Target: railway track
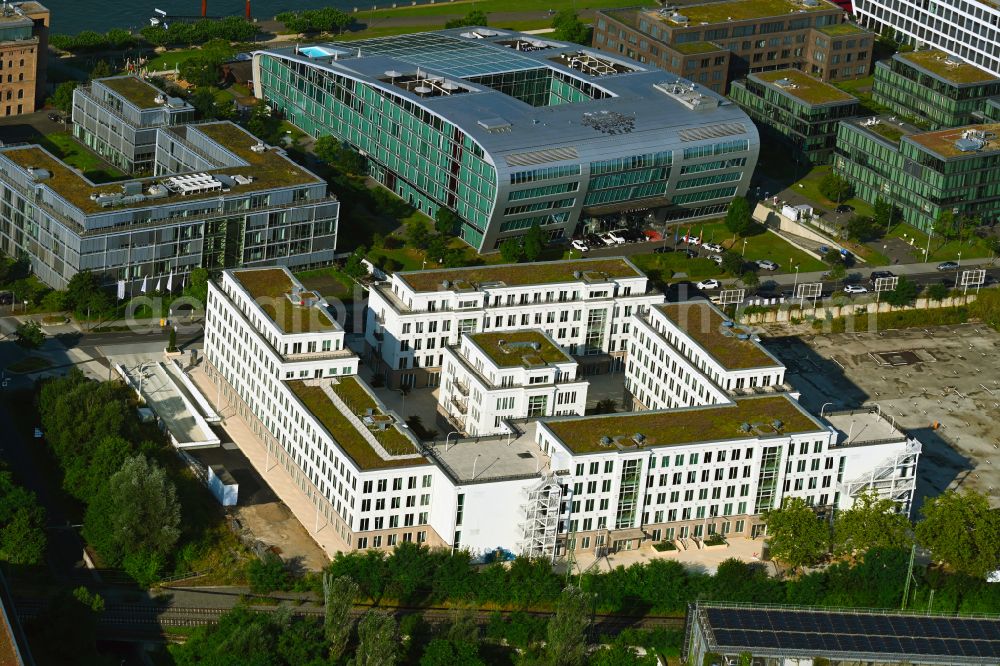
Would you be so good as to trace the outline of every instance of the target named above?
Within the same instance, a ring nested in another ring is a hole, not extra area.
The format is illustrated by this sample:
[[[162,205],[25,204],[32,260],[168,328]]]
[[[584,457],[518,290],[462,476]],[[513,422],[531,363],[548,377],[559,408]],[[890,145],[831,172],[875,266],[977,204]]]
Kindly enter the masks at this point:
[[[159,606],[142,603],[108,603],[98,618],[98,626],[103,629],[135,629],[139,628],[159,631],[172,627],[198,627],[217,623],[220,616],[232,608],[209,607]],[[640,617],[606,614],[594,614],[593,619],[594,630],[604,633],[615,633],[629,627],[647,629],[658,628],[681,629],[684,625],[683,618],[660,616],[644,616]],[[398,607],[386,606],[381,608],[398,616],[420,613],[431,624],[448,622],[454,618],[455,609],[435,607]],[[250,605],[251,609],[258,612],[274,612],[287,609],[292,615],[322,617],[324,613],[324,607],[311,604],[295,605]],[[49,604],[46,599],[16,599],[14,605],[21,620],[29,620],[39,616]],[[472,614],[480,624],[486,624],[495,610],[475,610]],[[358,618],[373,607],[369,605],[356,605],[351,615]],[[531,616],[548,616],[553,613],[541,611],[522,611]],[[510,616],[514,611],[499,611],[504,616]]]

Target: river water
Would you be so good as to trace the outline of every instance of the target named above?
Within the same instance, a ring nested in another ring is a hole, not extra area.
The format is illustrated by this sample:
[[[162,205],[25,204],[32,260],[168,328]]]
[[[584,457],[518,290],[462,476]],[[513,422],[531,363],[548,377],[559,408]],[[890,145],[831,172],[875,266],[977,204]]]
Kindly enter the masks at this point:
[[[172,15],[201,15],[201,0],[40,0],[51,12],[51,27],[53,32],[73,34],[85,30],[105,31],[111,28],[139,28],[149,25],[149,18],[154,15],[153,8],[158,8]],[[260,19],[272,19],[278,12],[301,9],[313,9],[332,5],[350,12],[355,6],[360,7],[382,4],[359,0],[251,0],[252,15]],[[208,16],[244,15],[245,0],[208,0]]]

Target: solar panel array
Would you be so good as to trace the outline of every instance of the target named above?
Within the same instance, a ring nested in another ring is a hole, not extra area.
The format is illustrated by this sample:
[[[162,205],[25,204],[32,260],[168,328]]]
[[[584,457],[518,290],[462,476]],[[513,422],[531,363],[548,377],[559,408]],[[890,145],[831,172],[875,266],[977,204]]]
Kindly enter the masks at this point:
[[[1000,619],[875,614],[773,609],[733,608],[703,606],[702,610],[708,618],[718,648],[727,651],[782,650],[817,654],[834,653],[866,653],[931,657],[951,659],[1000,659]]]
[[[351,49],[360,49],[361,55],[382,55],[419,67],[423,67],[458,78],[496,73],[539,68],[544,66],[534,59],[520,55],[517,51],[503,47],[496,47],[481,40],[470,40],[444,35],[429,33],[417,33],[392,37],[350,42]]]

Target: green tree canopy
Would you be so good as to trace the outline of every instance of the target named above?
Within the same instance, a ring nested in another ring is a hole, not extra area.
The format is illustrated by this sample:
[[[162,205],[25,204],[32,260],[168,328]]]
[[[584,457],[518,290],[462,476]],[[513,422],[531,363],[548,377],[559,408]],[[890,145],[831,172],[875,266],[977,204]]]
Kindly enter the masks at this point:
[[[451,210],[442,206],[438,208],[434,216],[435,222],[435,228],[438,233],[451,235],[454,234],[462,219]]]
[[[449,29],[454,28],[470,26],[487,26],[487,14],[481,10],[473,10],[461,18],[453,19],[445,23],[445,28]]]
[[[175,486],[167,477],[163,469],[140,454],[124,460],[120,470],[109,478],[106,484],[92,500],[85,515],[83,534],[109,564],[118,565],[128,555],[141,552],[168,554],[178,539],[180,532],[180,507],[177,500]]]
[[[502,258],[505,263],[517,263],[524,257],[524,250],[520,241],[518,238],[508,238],[501,243],[499,250]]]
[[[351,661],[352,666],[391,666],[396,663],[398,647],[396,622],[392,615],[384,611],[370,610],[363,616],[358,625],[358,643],[354,657]]]
[[[348,145],[331,135],[325,135],[318,138],[314,147],[314,153],[321,160],[327,164],[344,173],[363,177],[368,171],[368,162],[366,158]]]
[[[876,492],[869,492],[859,495],[850,509],[838,513],[834,522],[834,549],[839,553],[865,552],[872,548],[891,548],[904,549],[910,545],[910,523],[905,515],[898,513],[898,506],[888,498],[880,498]]]
[[[564,589],[557,602],[554,615],[550,618],[547,631],[546,654],[546,662],[552,666],[581,666],[586,663],[587,647],[586,635],[589,627],[592,609],[590,595],[575,586],[569,586]]]
[[[589,45],[591,44],[591,39],[592,29],[581,21],[574,9],[565,9],[558,12],[553,19],[552,26],[555,29],[552,36],[557,40]]]
[[[921,288],[914,281],[902,276],[898,278],[897,286],[894,290],[886,292],[882,295],[882,300],[894,306],[904,306],[913,304]]]
[[[830,532],[829,527],[802,498],[787,497],[780,508],[767,511],[763,516],[767,529],[767,541],[772,557],[795,569],[816,564],[822,560],[828,552],[830,543]]]
[[[25,320],[17,325],[15,329],[15,335],[17,344],[27,349],[37,349],[43,344],[45,336],[41,327],[36,320]]]
[[[839,204],[853,196],[853,188],[848,180],[831,171],[820,182],[819,189],[821,194],[830,200]]]
[[[77,81],[66,81],[58,85],[55,89],[52,96],[48,98],[46,103],[57,108],[65,113],[69,113],[72,109],[73,92],[79,84]]]
[[[926,500],[921,509],[922,518],[916,525],[915,531],[918,543],[931,551],[935,560],[945,563],[954,570],[979,578],[1000,567],[1000,511],[991,508],[986,494],[969,491],[960,492],[949,490],[939,496]]]
[[[936,301],[941,301],[948,297],[950,290],[947,284],[941,283],[934,283],[927,286],[926,291],[927,297]]]
[[[883,225],[878,225],[873,217],[857,215],[853,215],[848,221],[846,227],[848,238],[860,242],[865,242],[878,238],[884,229]]]
[[[536,261],[540,258],[545,246],[545,236],[539,224],[535,222],[524,237],[523,248],[524,256],[527,261],[532,262]]]
[[[744,197],[736,197],[730,204],[725,217],[725,223],[728,230],[743,237],[749,235],[753,227],[753,220],[748,200]]]
[[[899,208],[893,204],[879,197],[876,201],[873,207],[874,211],[874,221],[875,225],[879,230],[880,235],[887,233],[901,220],[901,212]]]
[[[45,524],[45,510],[38,504],[34,493],[16,484],[10,472],[0,467],[0,560],[16,565],[37,565],[42,563],[46,545]]]
[[[348,576],[341,576],[334,578],[330,573],[324,573],[323,578],[325,614],[324,621],[324,630],[326,639],[329,644],[329,655],[331,659],[338,660],[343,656],[354,627],[354,622],[351,616],[354,602],[359,594],[359,586]]]

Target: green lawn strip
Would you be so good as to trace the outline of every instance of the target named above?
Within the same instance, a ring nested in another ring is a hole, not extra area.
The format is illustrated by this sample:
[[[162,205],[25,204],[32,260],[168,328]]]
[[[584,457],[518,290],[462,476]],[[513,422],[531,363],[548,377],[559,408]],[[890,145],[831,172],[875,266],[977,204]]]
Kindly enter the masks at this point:
[[[53,364],[47,359],[42,357],[30,356],[13,363],[6,368],[10,373],[16,373],[20,374],[36,372],[49,368]]]
[[[322,296],[328,299],[332,297],[343,300],[347,299],[352,295],[354,283],[349,276],[335,268],[329,267],[296,273],[295,277],[308,289],[317,292]]]
[[[824,263],[790,244],[789,242],[773,233],[767,232],[746,237],[745,260],[750,261],[768,259],[778,263],[782,272],[794,272],[794,265],[799,265],[801,272],[821,271],[828,269]],[[737,238],[726,228],[723,221],[702,225],[694,224],[692,230],[693,234],[703,233],[703,241],[718,243],[735,252],[743,252],[743,239]]]
[[[831,166],[819,166],[811,170],[805,177],[789,188],[810,200],[820,208],[828,212],[834,211],[838,204],[820,193],[819,186],[823,179],[830,172]],[[871,217],[875,214],[871,204],[855,197],[842,202],[852,206],[857,214]]]
[[[89,150],[75,139],[68,133],[54,133],[43,137],[37,142],[51,153],[71,166],[83,172],[86,177],[97,183],[125,178],[126,174],[116,169],[104,161],[97,155]]]
[[[445,17],[462,17],[474,10],[482,11],[488,14],[499,12],[509,13],[513,10],[526,13],[535,11],[546,12],[550,10],[557,12],[562,9],[572,9],[579,11],[590,9],[605,9],[635,6],[634,0],[601,0],[601,2],[576,2],[572,0],[522,0],[514,5],[507,0],[479,0],[472,2],[467,0],[454,2],[442,2],[371,11],[362,11],[352,14],[360,24],[375,20],[391,18],[396,19],[434,16]]]
[[[954,240],[946,241],[942,237],[935,235],[931,238],[930,247],[930,255],[925,261],[938,261],[957,260],[960,251],[963,259],[993,258],[993,253],[984,240],[976,237],[963,241]],[[888,237],[900,239],[909,244],[913,238],[911,254],[915,260],[924,261],[924,253],[928,246],[927,242],[928,238],[926,233],[907,224],[899,224],[889,232]]]
[[[201,50],[197,48],[190,49],[170,50],[159,54],[149,60],[146,66],[150,73],[154,75],[161,70],[171,70],[177,67],[181,63],[199,54]]]

